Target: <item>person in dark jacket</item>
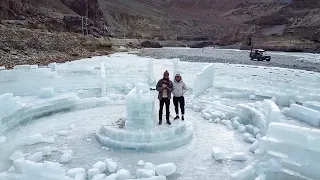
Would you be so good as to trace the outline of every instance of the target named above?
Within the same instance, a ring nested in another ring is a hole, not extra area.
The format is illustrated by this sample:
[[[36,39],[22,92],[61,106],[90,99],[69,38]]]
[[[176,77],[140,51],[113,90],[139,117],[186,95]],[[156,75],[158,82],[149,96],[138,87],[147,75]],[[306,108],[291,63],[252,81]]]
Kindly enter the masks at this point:
[[[173,84],[171,80],[169,78],[169,72],[166,70],[163,75],[163,78],[159,80],[156,86],[156,90],[160,93],[158,93],[158,98],[160,102],[159,117],[159,125],[163,124],[162,123],[162,119],[163,109],[164,103],[166,107],[166,120],[167,124],[171,125],[171,123],[169,119],[170,115],[170,105],[171,93],[173,90]]]
[[[181,118],[179,116],[179,103],[180,105],[181,113],[181,117],[182,121],[184,120],[185,106],[184,94],[187,92],[187,88],[185,84],[182,79],[180,74],[176,74],[175,77],[173,84],[173,93],[172,91],[173,97],[173,102],[175,107],[176,117],[175,116],[174,120]]]

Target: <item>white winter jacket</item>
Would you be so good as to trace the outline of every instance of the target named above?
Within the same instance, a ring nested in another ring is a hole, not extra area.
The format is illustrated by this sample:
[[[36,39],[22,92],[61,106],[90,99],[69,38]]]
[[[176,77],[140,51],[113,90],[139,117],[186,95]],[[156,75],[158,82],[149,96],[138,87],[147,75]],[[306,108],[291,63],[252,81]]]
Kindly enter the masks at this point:
[[[187,91],[187,88],[185,84],[182,79],[178,82],[175,80],[174,79],[173,86],[173,91],[172,93],[174,97],[180,97],[184,95],[184,93],[188,92]]]

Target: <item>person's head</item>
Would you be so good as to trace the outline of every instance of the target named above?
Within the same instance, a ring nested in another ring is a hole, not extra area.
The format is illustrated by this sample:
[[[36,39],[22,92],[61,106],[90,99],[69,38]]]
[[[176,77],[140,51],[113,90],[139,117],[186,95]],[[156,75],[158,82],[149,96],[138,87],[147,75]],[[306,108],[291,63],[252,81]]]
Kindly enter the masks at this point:
[[[169,79],[169,72],[166,70],[163,75],[164,80],[165,79]]]
[[[181,75],[180,74],[177,74],[175,75],[175,79],[178,83],[181,79]]]

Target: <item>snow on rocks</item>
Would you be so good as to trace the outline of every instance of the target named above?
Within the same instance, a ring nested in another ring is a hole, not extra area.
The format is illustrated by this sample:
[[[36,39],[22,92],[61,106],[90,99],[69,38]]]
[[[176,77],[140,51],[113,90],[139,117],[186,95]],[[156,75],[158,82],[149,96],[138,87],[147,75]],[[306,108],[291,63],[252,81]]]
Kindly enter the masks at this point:
[[[64,153],[60,159],[60,162],[63,163],[67,163],[71,161],[72,159],[72,155],[69,153]]]
[[[124,169],[120,169],[117,173],[116,180],[125,180],[130,178],[131,176],[131,174],[128,170]]]
[[[106,171],[107,166],[105,162],[99,161],[92,166],[94,168],[100,169],[99,170],[100,174],[101,173],[105,171]]]
[[[166,164],[161,164],[156,167],[156,171],[159,176],[168,176],[176,172],[176,165],[173,163],[164,163]]]
[[[212,156],[213,156],[215,160],[222,160],[224,157],[224,153],[217,147],[213,147],[212,152]]]
[[[67,171],[67,175],[72,178],[75,178],[77,174],[85,174],[85,172],[86,172],[84,168],[72,168],[74,169],[70,169]]]
[[[247,155],[245,153],[241,152],[235,152],[237,153],[233,153],[230,159],[234,161],[246,161],[247,159]]]
[[[144,166],[144,169],[154,170],[155,171],[156,170],[156,166],[153,164],[149,162],[146,162]]]
[[[144,169],[138,169],[136,172],[136,178],[148,178],[154,176],[155,176],[155,172],[154,170]]]
[[[257,140],[249,147],[249,151],[253,153],[259,148],[259,141]]]
[[[43,158],[43,153],[41,152],[37,152],[32,155],[28,157],[27,156],[27,160],[33,161],[34,162],[38,162],[42,160]]]
[[[56,147],[51,147],[52,152],[57,152],[58,150],[58,148]]]
[[[107,159],[106,158],[105,163],[107,166],[108,171],[111,173],[116,172],[117,166],[118,166],[116,162],[115,162],[111,159]]]
[[[142,160],[139,160],[138,164],[137,162],[137,165],[142,166],[146,165],[144,164],[146,163]]]

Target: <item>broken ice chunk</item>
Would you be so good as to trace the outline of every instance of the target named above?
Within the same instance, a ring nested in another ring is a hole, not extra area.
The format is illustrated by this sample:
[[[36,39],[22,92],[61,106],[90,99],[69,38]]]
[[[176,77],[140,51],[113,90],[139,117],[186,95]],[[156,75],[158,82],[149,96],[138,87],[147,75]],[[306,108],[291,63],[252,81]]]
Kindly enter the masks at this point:
[[[102,162],[103,161],[99,161],[93,165],[93,168],[95,168],[99,169],[100,173],[104,172],[106,169],[106,165],[107,167],[106,163]]]
[[[85,169],[83,168],[72,168],[74,169],[70,169],[67,171],[67,175],[72,178],[75,178],[77,174],[83,173],[84,175],[85,173]]]
[[[71,161],[72,159],[72,157],[70,153],[66,153],[64,154],[63,154],[60,160],[61,163],[67,163]]]
[[[246,161],[247,159],[247,157],[245,153],[239,152],[234,153],[231,157],[231,160],[236,161]]]
[[[155,172],[154,170],[144,169],[138,169],[136,172],[136,178],[148,178],[154,176],[155,176]]]
[[[41,152],[37,152],[32,155],[28,157],[27,156],[27,160],[33,161],[34,162],[38,162],[42,160],[43,158],[43,153]]]
[[[125,169],[120,169],[117,173],[117,175],[116,179],[119,180],[125,180],[130,178],[131,177],[131,173],[127,170]]]
[[[149,162],[146,162],[144,166],[144,169],[154,170],[155,171],[156,170],[156,166],[153,164]]]
[[[175,173],[176,171],[176,165],[173,163],[167,163],[159,165],[156,167],[156,171],[159,176],[168,176]]]
[[[137,164],[140,166],[144,166],[145,164],[143,160],[140,160]]]
[[[214,147],[212,150],[212,156],[213,156],[215,160],[220,160],[224,158],[224,154],[218,147]]]
[[[39,143],[44,142],[44,139],[42,135],[40,134],[35,134],[31,136],[30,136],[25,139],[25,144],[30,145],[36,144]]]

